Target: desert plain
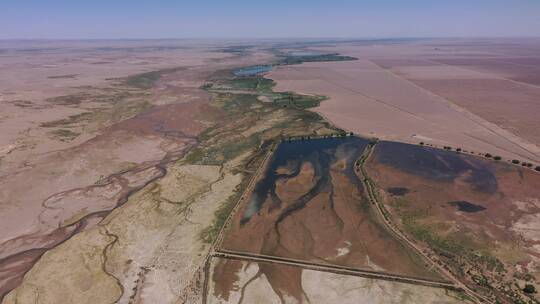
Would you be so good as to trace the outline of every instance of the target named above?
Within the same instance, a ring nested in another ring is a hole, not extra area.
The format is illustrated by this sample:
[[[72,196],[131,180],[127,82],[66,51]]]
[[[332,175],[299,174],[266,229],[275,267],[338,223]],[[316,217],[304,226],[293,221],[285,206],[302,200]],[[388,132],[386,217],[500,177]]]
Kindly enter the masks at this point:
[[[338,303],[365,301],[376,303],[457,303],[466,302],[537,303],[537,295],[523,292],[524,283],[536,286],[539,279],[537,222],[539,200],[540,136],[537,116],[540,111],[540,40],[530,39],[410,39],[401,40],[290,40],[234,41],[174,40],[55,41],[3,41],[0,45],[0,283],[1,303]],[[398,152],[385,146],[404,145]]]

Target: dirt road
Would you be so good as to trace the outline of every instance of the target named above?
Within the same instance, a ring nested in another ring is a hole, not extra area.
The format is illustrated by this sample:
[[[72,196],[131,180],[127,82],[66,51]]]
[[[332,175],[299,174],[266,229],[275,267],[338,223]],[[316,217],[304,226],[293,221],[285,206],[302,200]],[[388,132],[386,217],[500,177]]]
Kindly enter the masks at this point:
[[[437,281],[393,274],[381,272],[364,270],[351,267],[338,266],[318,263],[294,259],[258,254],[240,252],[225,250],[220,250],[213,253],[212,256],[215,257],[248,261],[278,264],[300,267],[306,269],[346,275],[350,275],[374,279],[388,280],[397,282],[422,285],[432,287],[444,288],[454,290],[459,290],[461,289],[450,282]]]

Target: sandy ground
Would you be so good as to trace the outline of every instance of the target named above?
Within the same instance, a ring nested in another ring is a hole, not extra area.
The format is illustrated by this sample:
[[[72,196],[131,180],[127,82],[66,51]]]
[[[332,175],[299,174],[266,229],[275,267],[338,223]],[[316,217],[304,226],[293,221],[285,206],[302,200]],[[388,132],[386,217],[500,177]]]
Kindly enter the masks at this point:
[[[249,64],[270,56],[256,52],[250,56],[240,57],[217,52],[218,45],[211,45],[175,42],[170,45],[155,42],[109,42],[65,43],[61,42],[41,43],[21,46],[4,44],[0,46],[0,66],[4,72],[0,77],[0,187],[0,297],[21,283],[22,275],[48,250],[64,242],[76,234],[93,227],[113,210],[126,202],[129,196],[165,174],[167,164],[181,158],[196,142],[196,136],[209,125],[203,118],[213,110],[208,107],[209,96],[199,88],[213,71],[233,65]],[[150,88],[129,87],[119,78],[167,67],[179,69],[164,76]]]
[[[208,303],[338,303],[464,303],[454,293],[441,289],[380,280],[376,280],[296,268],[288,266],[252,263],[241,261],[225,260],[213,257],[211,269],[212,277],[208,292]],[[221,265],[231,263],[236,265],[231,273],[224,277],[222,272],[215,272]],[[287,288],[280,287],[280,282],[285,285],[298,285],[301,293],[297,295],[288,293]],[[228,286],[227,291],[223,290],[224,285]]]
[[[172,303],[188,293],[192,279],[202,264],[204,257],[203,251],[210,246],[202,242],[199,235],[204,228],[212,223],[214,210],[222,199],[229,196],[240,181],[240,177],[226,172],[221,173],[219,166],[190,166],[175,165],[169,168],[169,174],[157,183],[149,186],[133,196],[124,208],[117,209],[101,224],[77,235],[59,246],[46,253],[25,277],[22,286],[10,293],[5,299],[4,303],[27,303],[34,302],[38,295],[41,303],[105,303],[109,302],[128,303],[133,300],[139,303],[155,303],[156,299],[160,299],[160,303]]]
[[[279,67],[268,75],[278,82],[277,89],[330,96],[330,100],[323,102],[317,111],[339,126],[363,135],[408,142],[430,142],[437,145],[448,145],[485,153],[498,154],[507,158],[517,158],[523,160],[540,161],[540,153],[538,133],[533,131],[539,127],[536,115],[540,110],[538,100],[540,89],[535,85],[522,80],[526,71],[512,79],[500,72],[501,68],[493,69],[455,66],[436,61],[446,58],[482,58],[497,56],[498,60],[511,57],[515,60],[529,58],[527,65],[537,64],[533,57],[540,43],[517,42],[521,47],[518,52],[511,48],[487,43],[485,47],[461,46],[455,42],[427,41],[390,44],[364,43],[346,46],[319,48],[327,52],[335,52],[360,58],[356,61],[316,63]],[[500,49],[503,54],[491,54]],[[497,95],[499,100],[492,100]]]

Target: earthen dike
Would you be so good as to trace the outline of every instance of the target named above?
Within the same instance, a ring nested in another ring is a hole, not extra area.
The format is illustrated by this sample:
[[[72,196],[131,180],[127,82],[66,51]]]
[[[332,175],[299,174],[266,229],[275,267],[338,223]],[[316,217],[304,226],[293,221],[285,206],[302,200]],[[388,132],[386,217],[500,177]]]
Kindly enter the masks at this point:
[[[367,192],[371,204],[375,206],[378,213],[389,230],[410,247],[448,279],[447,281],[434,280],[404,275],[394,274],[385,272],[365,270],[352,267],[341,266],[269,255],[235,251],[223,249],[222,244],[225,233],[235,215],[242,206],[265,170],[278,143],[273,143],[243,193],[226,220],[214,242],[205,262],[204,275],[203,303],[205,303],[209,276],[208,270],[212,257],[252,262],[284,265],[325,272],[375,279],[440,288],[463,292],[470,296],[475,302],[482,303],[490,302],[467,287],[451,274],[446,271],[440,271],[445,269],[419,248],[415,243],[398,230],[388,217],[384,216],[384,212],[374,192],[375,191],[364,167],[364,163],[370,156],[377,141],[370,143],[357,163],[356,172]]]

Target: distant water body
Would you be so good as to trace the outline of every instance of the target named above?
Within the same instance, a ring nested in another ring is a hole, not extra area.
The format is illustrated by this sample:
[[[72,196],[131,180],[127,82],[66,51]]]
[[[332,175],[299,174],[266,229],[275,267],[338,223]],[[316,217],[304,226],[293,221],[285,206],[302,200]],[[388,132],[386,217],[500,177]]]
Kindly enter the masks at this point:
[[[250,66],[234,70],[233,73],[236,76],[241,77],[254,76],[268,72],[272,70],[272,66],[270,65],[257,65],[255,66]]]
[[[288,56],[302,57],[303,56],[317,56],[325,54],[320,52],[314,51],[292,51],[287,53]]]
[[[268,199],[279,206],[281,202],[276,192],[276,183],[281,179],[287,180],[295,177],[300,173],[302,165],[307,162],[310,163],[315,172],[314,173],[315,185],[311,191],[311,195],[305,195],[306,202],[321,191],[327,191],[333,187],[330,182],[330,173],[332,166],[339,161],[343,161],[347,165],[342,170],[344,174],[348,177],[351,183],[360,187],[360,182],[354,171],[354,164],[363,152],[369,142],[367,139],[354,136],[342,138],[324,138],[305,140],[298,140],[280,143],[273,155],[265,174],[257,183],[249,201],[248,206],[242,219],[242,223],[248,222],[252,216],[260,211],[263,204]],[[290,172],[284,173],[279,173],[277,168],[288,168]]]

